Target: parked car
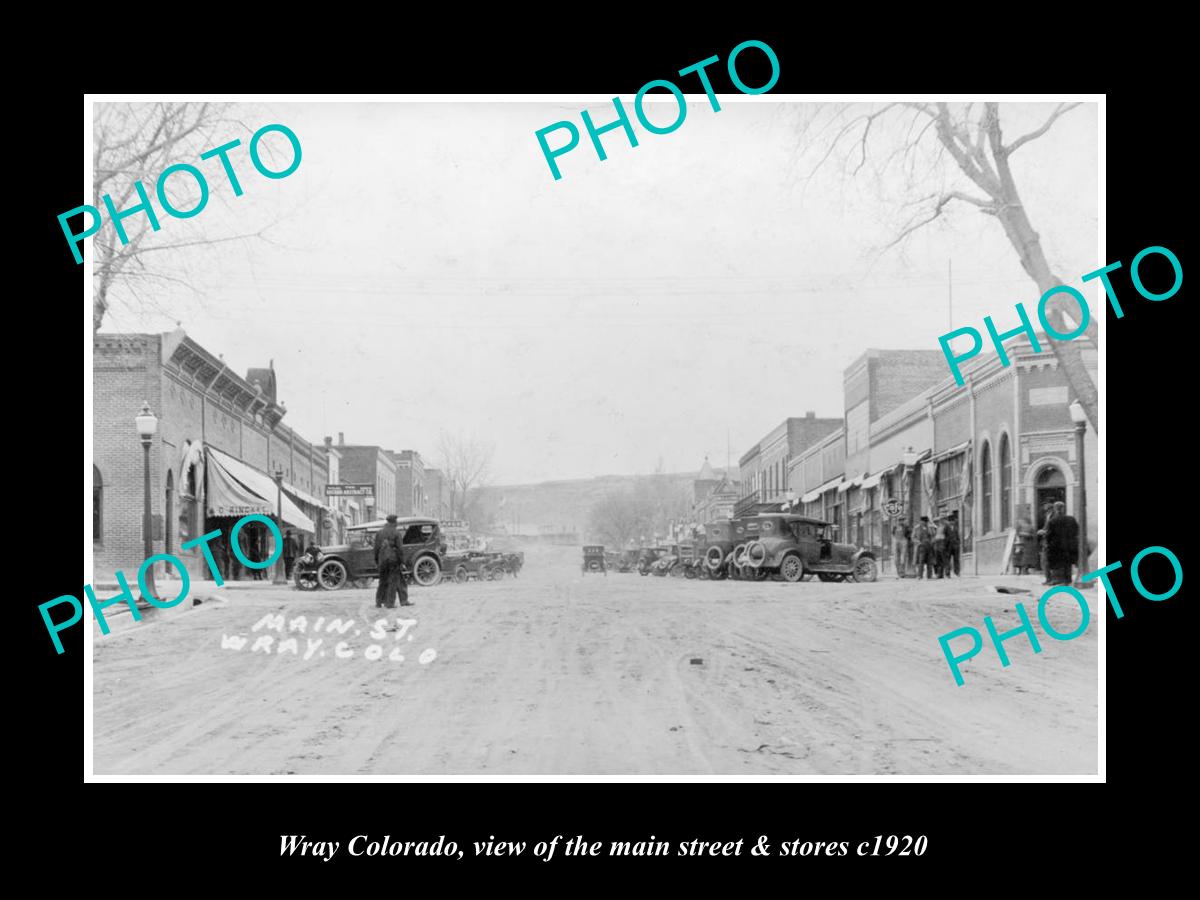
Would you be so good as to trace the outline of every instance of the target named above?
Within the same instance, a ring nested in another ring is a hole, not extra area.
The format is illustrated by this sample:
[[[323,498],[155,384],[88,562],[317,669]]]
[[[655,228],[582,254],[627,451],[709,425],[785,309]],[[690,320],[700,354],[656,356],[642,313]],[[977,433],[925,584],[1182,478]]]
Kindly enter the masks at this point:
[[[728,563],[734,547],[733,540],[733,522],[729,519],[723,519],[704,524],[705,546],[701,560],[709,578],[717,580],[726,578],[729,574]]]
[[[387,522],[382,519],[347,527],[347,544],[318,548],[321,557],[316,569],[316,579],[318,586],[326,590],[339,590],[351,581],[379,577],[374,555],[374,537]],[[436,520],[422,517],[403,517],[398,520],[397,526],[402,532],[402,559],[408,581],[423,586],[435,585],[441,579],[446,548]]]
[[[744,546],[742,566],[750,577],[769,577],[776,574],[786,581],[795,582],[802,580],[807,573],[814,573],[822,581],[838,581],[850,579],[861,582],[872,582],[877,579],[878,568],[874,553],[855,545],[834,541],[831,523],[810,517],[788,514],[762,514],[746,518],[746,535],[753,535]]]
[[[593,573],[602,573],[607,575],[607,570],[605,552],[603,545],[587,545],[583,547],[583,556],[582,571],[584,574]]]
[[[641,550],[634,549],[628,549],[621,552],[617,560],[616,569],[617,573],[631,573],[636,571]]]
[[[645,576],[650,574],[655,563],[656,563],[669,552],[669,548],[662,546],[642,548],[638,559],[637,570],[639,574]]]

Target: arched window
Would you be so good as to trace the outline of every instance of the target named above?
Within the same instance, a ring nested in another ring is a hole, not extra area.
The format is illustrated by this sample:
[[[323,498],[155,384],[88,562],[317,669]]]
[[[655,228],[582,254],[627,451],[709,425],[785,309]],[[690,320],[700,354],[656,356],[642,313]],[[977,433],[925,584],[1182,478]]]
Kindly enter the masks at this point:
[[[981,521],[981,529],[983,534],[989,533],[992,529],[991,511],[992,507],[992,470],[990,448],[990,444],[985,441],[982,448],[980,466],[981,490],[981,505],[980,509]]]
[[[1000,524],[1001,530],[1007,530],[1012,524],[1012,457],[1007,432],[1001,436],[999,448],[1000,482]]]
[[[95,544],[101,544],[103,539],[103,483],[101,475],[97,467],[93,466],[93,540]]]

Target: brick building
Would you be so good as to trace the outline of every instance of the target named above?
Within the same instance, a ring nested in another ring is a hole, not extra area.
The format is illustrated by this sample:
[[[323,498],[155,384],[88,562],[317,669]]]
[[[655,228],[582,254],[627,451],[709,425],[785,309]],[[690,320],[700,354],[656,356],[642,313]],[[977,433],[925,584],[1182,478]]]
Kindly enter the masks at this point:
[[[396,467],[396,509],[401,516],[429,515],[427,490],[424,465],[419,453],[413,450],[403,450],[398,452],[388,451]]]
[[[1012,365],[1002,366],[997,355],[982,356],[964,367],[965,386],[955,384],[939,351],[934,354],[942,365],[928,386],[902,399],[896,383],[921,384],[929,375],[928,360],[918,360],[906,373],[885,374],[890,366],[905,368],[904,355],[923,351],[870,351],[847,368],[845,375],[847,426],[790,461],[791,485],[799,495],[799,511],[836,523],[843,539],[873,549],[890,570],[888,502],[897,501],[904,522],[958,513],[964,572],[996,573],[1005,568],[1016,523],[1023,515],[1040,528],[1045,502],[1064,500],[1069,514],[1078,517],[1081,489],[1074,426],[1069,416],[1070,388],[1045,337],[1042,351],[1036,353],[1026,339],[1005,344]],[[1088,497],[1096,498],[1096,434],[1088,426],[1083,441]],[[1098,520],[1094,498],[1087,524],[1090,543],[1095,546]],[[1089,345],[1083,352],[1095,378],[1096,351]],[[856,411],[852,436],[850,410]]]
[[[363,521],[378,519],[391,514],[408,515],[399,511],[397,504],[397,469],[390,452],[377,445],[357,445],[344,443],[344,434],[339,432],[336,450],[341,456],[340,471],[343,482],[349,484],[369,484],[374,486],[374,496],[360,499]]]
[[[737,508],[739,512],[748,512],[760,505],[775,505],[788,502],[790,487],[788,477],[788,467],[790,460],[841,427],[844,421],[840,418],[817,418],[811,410],[803,417],[789,417],[776,427],[739,459],[739,471],[741,479],[741,495]]]
[[[145,557],[143,543],[143,448],[133,420],[146,402],[159,421],[150,451],[153,549],[182,557],[194,577],[212,577],[199,550],[180,552],[181,543],[219,527],[225,534],[244,509],[274,516],[277,507],[276,484],[270,473],[282,468],[284,488],[282,515],[285,526],[310,539],[322,522],[328,463],[324,448],[313,445],[281,422],[287,410],[278,399],[274,366],[240,375],[180,330],[162,334],[94,334],[93,475],[93,545],[97,572],[135,571]]]

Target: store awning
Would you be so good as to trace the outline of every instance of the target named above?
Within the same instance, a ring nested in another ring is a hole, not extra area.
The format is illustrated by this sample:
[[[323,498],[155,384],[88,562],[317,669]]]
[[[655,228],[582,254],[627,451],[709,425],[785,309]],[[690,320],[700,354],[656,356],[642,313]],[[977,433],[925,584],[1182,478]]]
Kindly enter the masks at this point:
[[[861,486],[864,490],[874,488],[879,484],[883,476],[887,470],[883,470],[864,479]]]
[[[293,498],[318,509],[325,509],[327,506],[327,501],[320,500],[288,483],[284,482],[282,486],[285,493],[291,494]]]
[[[937,454],[932,461],[937,462],[949,457],[953,456],[966,450],[970,444],[969,439]]]
[[[800,502],[808,503],[817,500],[822,494],[839,486],[844,478],[839,475],[811,491],[808,492],[800,498]]]
[[[842,483],[838,487],[838,493],[844,493],[855,487],[861,486],[865,477],[860,474],[853,479]]]
[[[250,514],[274,515],[276,511],[274,498],[278,491],[273,479],[242,462],[211,447],[207,447],[208,467],[207,513],[211,516],[231,516],[238,517]],[[286,526],[315,533],[315,524],[285,494],[282,498],[282,520]]]

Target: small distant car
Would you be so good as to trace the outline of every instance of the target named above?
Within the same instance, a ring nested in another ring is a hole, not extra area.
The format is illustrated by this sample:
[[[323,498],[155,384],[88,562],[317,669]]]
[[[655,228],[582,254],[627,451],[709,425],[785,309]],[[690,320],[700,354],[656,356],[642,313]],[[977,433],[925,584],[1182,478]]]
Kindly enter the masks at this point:
[[[444,567],[447,577],[458,583],[464,583],[471,580],[485,580],[491,567],[494,563],[493,554],[475,550],[467,550],[448,554],[443,561]]]
[[[318,548],[319,558],[315,574],[317,586],[326,590],[337,590],[345,587],[348,582],[379,577],[374,554],[374,537],[387,522],[381,519],[351,526],[347,530],[347,544]],[[437,520],[423,517],[401,517],[396,524],[402,535],[402,561],[409,581],[422,586],[437,584],[442,576],[442,559],[446,551]]]
[[[604,547],[601,545],[587,545],[583,547],[583,557],[582,572],[585,574],[591,573],[595,574],[602,573],[607,575],[607,567]]]
[[[813,573],[822,581],[842,581],[875,582],[879,573],[874,553],[851,544],[833,541],[833,525],[823,520],[791,514],[761,514],[746,519],[746,524],[756,526],[746,531],[756,535],[744,545],[742,556],[743,572],[750,577],[762,578],[777,575],[785,581],[796,582],[803,580],[806,574]]]

